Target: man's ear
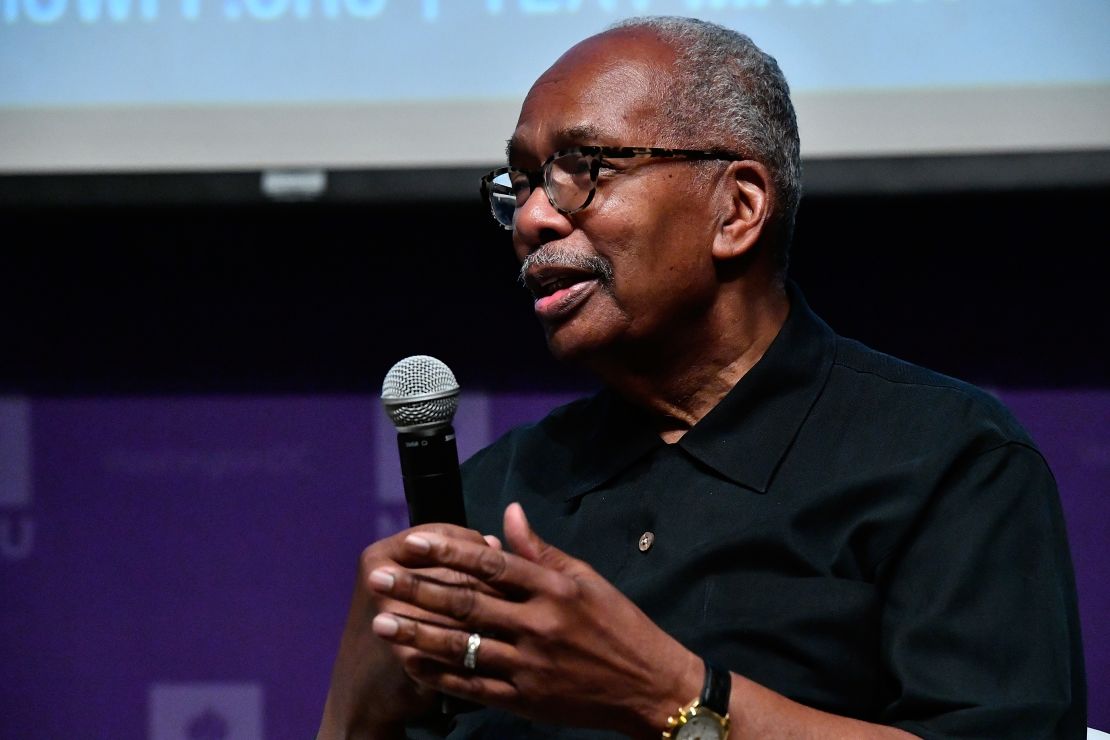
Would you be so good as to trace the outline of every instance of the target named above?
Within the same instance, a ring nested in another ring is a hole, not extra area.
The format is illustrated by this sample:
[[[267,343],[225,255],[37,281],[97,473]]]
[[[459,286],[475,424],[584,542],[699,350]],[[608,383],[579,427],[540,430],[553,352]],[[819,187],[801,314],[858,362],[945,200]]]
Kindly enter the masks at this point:
[[[757,161],[745,160],[730,163],[723,182],[722,203],[726,210],[714,242],[712,252],[714,259],[726,261],[751,254],[754,247],[769,227],[774,197],[773,181],[767,168]]]

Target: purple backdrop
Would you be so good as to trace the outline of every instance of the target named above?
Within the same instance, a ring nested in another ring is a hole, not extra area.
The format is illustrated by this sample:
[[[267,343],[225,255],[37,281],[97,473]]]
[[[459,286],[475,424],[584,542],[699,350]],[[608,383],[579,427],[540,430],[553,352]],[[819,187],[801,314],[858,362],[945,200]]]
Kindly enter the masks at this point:
[[[318,718],[359,552],[372,539],[400,528],[406,520],[398,479],[394,435],[373,397],[352,397],[36,399],[0,397],[0,738],[310,738]],[[1005,392],[1001,394],[1040,444],[1058,477],[1076,561],[1091,699],[1090,725],[1110,728],[1110,560],[1105,555],[1110,507],[1106,482],[1110,468],[1110,391],[1085,392]],[[456,424],[464,457],[514,424],[537,418],[567,397],[537,394],[464,395]]]

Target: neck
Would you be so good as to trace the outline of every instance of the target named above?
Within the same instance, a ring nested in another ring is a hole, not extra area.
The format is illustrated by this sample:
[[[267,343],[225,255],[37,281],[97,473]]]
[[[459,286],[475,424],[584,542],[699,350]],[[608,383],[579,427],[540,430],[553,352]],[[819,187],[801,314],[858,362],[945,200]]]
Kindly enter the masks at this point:
[[[698,326],[692,329],[688,325],[665,341],[621,353],[621,358],[594,363],[592,368],[608,386],[633,403],[647,410],[657,422],[657,430],[663,440],[669,443],[676,442],[714,407],[761,358],[779,332],[790,310],[789,302],[784,290],[777,287],[754,295],[738,293],[712,310]]]

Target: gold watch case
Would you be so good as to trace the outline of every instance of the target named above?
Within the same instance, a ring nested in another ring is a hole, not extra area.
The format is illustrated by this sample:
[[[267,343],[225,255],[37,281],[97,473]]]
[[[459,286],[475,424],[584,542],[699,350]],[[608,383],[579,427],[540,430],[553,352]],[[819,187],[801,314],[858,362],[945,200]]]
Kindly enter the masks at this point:
[[[723,740],[728,736],[729,720],[728,715],[722,716],[700,704],[700,699],[696,699],[680,709],[677,716],[668,717],[667,728],[662,734],[663,740]]]

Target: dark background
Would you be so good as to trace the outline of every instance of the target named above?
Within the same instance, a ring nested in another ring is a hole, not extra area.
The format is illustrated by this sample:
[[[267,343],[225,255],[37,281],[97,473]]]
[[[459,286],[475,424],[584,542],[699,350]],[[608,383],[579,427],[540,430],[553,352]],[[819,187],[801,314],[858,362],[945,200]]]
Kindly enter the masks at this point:
[[[142,197],[143,180],[130,180],[118,199],[98,179],[99,197],[80,198],[81,178],[61,178],[66,197],[43,197],[42,180],[7,178],[0,201],[0,281],[0,336],[6,349],[0,367],[0,392],[59,394],[224,392],[334,392],[375,390],[391,363],[411,353],[435,354],[454,368],[464,388],[551,389],[588,386],[591,380],[549,358],[525,293],[516,283],[508,234],[495,226],[476,195],[381,189],[371,197],[276,203],[257,199],[196,197],[178,186],[176,197]],[[1109,185],[1102,183],[930,190],[887,192],[868,187],[840,194],[821,188],[803,198],[790,270],[816,311],[840,333],[900,357],[988,387],[1091,388],[1110,385],[1108,273]],[[33,198],[11,197],[29,182]]]
[[[228,681],[263,689],[268,737],[308,737],[315,726],[346,607],[354,557],[385,523],[403,521],[403,503],[393,511],[377,473],[384,459],[375,432],[387,422],[373,398],[389,365],[410,353],[436,354],[454,368],[465,390],[488,389],[498,417],[549,391],[585,388],[593,381],[551,361],[516,274],[508,236],[487,216],[470,172],[463,185],[425,171],[406,180],[330,177],[328,193],[314,202],[267,202],[258,192],[259,173],[134,176],[0,177],[0,394],[28,395],[35,497],[22,508],[0,510],[0,527],[36,526],[33,556],[0,568],[9,608],[0,608],[0,629],[13,647],[14,694],[0,696],[0,736],[27,737],[30,726],[57,737],[137,737],[152,713],[151,687]],[[993,181],[981,163],[972,181],[945,163],[931,183],[912,178],[915,164],[890,162],[878,178],[852,168],[826,171],[825,185],[811,181],[800,211],[791,272],[814,307],[837,330],[885,351],[993,389],[1097,390],[1089,393],[1008,393],[1060,476],[1084,619],[1093,726],[1107,728],[1105,610],[1106,389],[1110,389],[1110,302],[1107,298],[1110,167],[1096,177]]]

